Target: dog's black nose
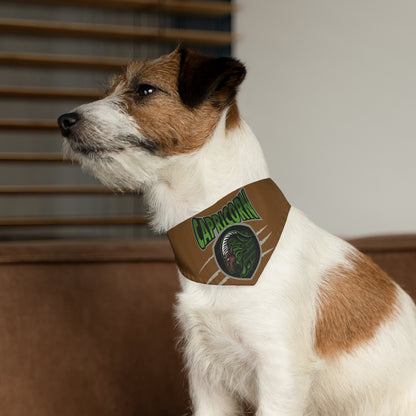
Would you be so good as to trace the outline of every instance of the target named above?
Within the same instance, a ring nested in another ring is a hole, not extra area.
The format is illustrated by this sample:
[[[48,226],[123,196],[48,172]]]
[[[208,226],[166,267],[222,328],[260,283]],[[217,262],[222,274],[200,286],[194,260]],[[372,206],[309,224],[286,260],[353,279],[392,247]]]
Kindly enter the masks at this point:
[[[78,113],[74,112],[70,113],[67,113],[60,116],[57,121],[60,129],[64,137],[68,137],[71,131],[71,128],[79,121],[80,117]]]

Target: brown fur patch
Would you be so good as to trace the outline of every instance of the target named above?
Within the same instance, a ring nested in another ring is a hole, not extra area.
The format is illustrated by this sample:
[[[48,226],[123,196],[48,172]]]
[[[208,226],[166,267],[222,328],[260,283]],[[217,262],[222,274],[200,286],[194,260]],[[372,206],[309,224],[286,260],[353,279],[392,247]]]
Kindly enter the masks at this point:
[[[228,110],[226,121],[226,128],[229,130],[239,127],[241,119],[240,118],[240,114],[236,102],[235,98]]]
[[[325,282],[321,287],[318,297],[319,307],[316,325],[316,334],[315,349],[319,355],[333,358],[343,353],[349,353],[355,348],[370,340],[380,326],[395,314],[396,310],[397,288],[388,275],[384,272],[368,257],[356,251],[354,255],[349,256],[350,266],[340,265],[326,272]]]
[[[153,144],[161,155],[172,155],[192,152],[203,146],[212,135],[221,117],[222,109],[214,102],[208,99],[195,107],[191,108],[183,103],[178,92],[178,76],[180,68],[181,53],[177,50],[172,53],[152,61],[143,61],[133,62],[128,66],[124,75],[116,79],[116,84],[111,87],[110,92],[122,96],[128,113],[135,119],[144,137]],[[150,96],[135,100],[134,89],[141,84],[148,84],[157,88]],[[227,119],[227,126],[235,127],[238,123],[239,117],[238,110],[234,101]]]

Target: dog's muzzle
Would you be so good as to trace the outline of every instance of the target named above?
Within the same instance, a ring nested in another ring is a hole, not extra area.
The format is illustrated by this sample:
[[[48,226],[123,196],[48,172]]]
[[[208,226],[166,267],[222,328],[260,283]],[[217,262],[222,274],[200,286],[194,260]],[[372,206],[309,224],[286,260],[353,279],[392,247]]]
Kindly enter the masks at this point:
[[[74,128],[74,127],[80,119],[80,115],[79,114],[75,112],[70,112],[72,113],[67,113],[60,116],[57,121],[60,129],[63,136],[67,138],[69,137]]]

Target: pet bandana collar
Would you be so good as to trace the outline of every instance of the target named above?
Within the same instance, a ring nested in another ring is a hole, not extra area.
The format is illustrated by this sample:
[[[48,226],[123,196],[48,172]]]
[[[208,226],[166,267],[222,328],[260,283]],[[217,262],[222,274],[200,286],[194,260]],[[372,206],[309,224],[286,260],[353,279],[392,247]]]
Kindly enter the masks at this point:
[[[246,185],[232,192],[195,216],[181,223],[168,231],[168,236],[175,255],[176,262],[183,275],[189,279],[199,283],[214,285],[255,285],[278,243],[284,227],[290,209],[290,205],[276,184],[269,178]]]

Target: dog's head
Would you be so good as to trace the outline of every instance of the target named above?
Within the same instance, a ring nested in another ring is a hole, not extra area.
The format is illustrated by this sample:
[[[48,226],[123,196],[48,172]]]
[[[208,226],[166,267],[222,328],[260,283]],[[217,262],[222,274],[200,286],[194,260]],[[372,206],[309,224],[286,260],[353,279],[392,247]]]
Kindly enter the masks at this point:
[[[235,104],[235,96],[239,85],[245,77],[245,67],[238,61],[231,58],[213,58],[185,49],[177,48],[173,53],[152,61],[142,61],[132,62],[123,73],[115,78],[105,98],[79,107],[70,112],[59,117],[58,123],[64,138],[64,151],[69,157],[78,161],[106,184],[112,187],[135,189],[146,188],[168,159],[197,151],[209,140],[224,112],[227,111],[227,123],[229,129],[238,123],[238,111]]]

